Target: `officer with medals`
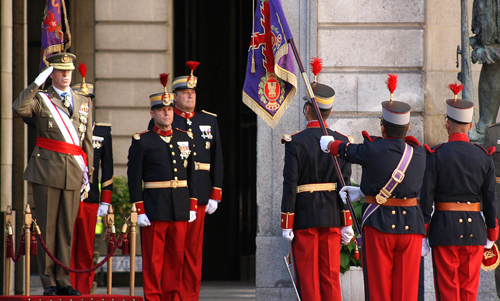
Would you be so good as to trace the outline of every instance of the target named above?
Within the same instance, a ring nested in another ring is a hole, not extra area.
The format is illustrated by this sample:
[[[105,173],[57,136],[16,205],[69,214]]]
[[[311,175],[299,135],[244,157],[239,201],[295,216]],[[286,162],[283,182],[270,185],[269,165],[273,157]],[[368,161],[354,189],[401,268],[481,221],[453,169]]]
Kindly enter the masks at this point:
[[[392,99],[382,102],[381,137],[371,136],[363,130],[364,143],[360,144],[352,144],[337,140],[330,136],[322,136],[321,141],[321,149],[354,164],[360,164],[362,168],[362,176],[360,187],[345,186],[339,194],[345,199],[348,192],[351,201],[355,201],[364,196],[365,200],[362,208],[363,216],[363,238],[362,255],[365,284],[365,300],[417,300],[418,294],[419,272],[422,245],[425,229],[422,212],[417,201],[421,186],[425,168],[425,151],[414,137],[406,136],[409,129],[410,115],[410,106],[405,103],[393,100],[393,93],[397,85],[397,76],[390,74],[387,83]]]
[[[34,201],[36,206],[35,216],[48,250],[64,265],[69,267],[71,263],[71,244],[74,224],[78,211],[80,201],[87,197],[89,189],[89,179],[93,169],[92,126],[92,117],[90,99],[70,88],[74,60],[76,56],[70,53],[57,53],[46,58],[51,65],[39,75],[32,84],[25,89],[14,102],[13,111],[24,117],[35,117],[35,121],[37,141],[23,178],[32,183]],[[66,295],[77,296],[81,293],[72,287],[69,272],[58,266],[46,255],[42,246],[38,243],[38,267],[45,296]],[[38,89],[50,75],[53,83],[46,92]]]
[[[197,201],[196,192],[196,180],[195,167],[191,139],[184,130],[173,129],[172,125],[174,110],[173,94],[168,92],[166,86],[168,78],[165,73],[160,79],[166,91],[150,95],[151,110],[150,114],[155,124],[152,130],[134,134],[129,151],[127,175],[131,203],[135,204],[138,214],[138,224],[141,228],[141,236],[143,267],[143,282],[145,301],[158,301],[179,300],[182,270],[184,263],[184,248],[188,223],[196,220]]]
[[[196,100],[197,77],[192,73],[200,63],[193,61],[189,61],[185,64],[191,69],[191,75],[173,78],[173,87],[175,98],[174,121],[172,127],[187,131],[193,145],[192,152],[195,164],[197,183],[198,208],[196,221],[188,225],[185,249],[185,258],[181,288],[181,300],[186,301],[199,299],[202,271],[202,257],[205,213],[214,214],[221,200],[223,176],[223,163],[221,143],[216,115],[205,111],[195,112]]]
[[[427,156],[426,171],[421,193],[421,206],[428,231],[428,242],[432,248],[432,255],[436,300],[477,300],[481,263],[485,249],[491,249],[498,236],[497,203],[495,195],[495,167],[491,156],[495,147],[487,150],[476,144],[469,143],[468,133],[472,126],[473,110],[473,102],[457,99],[457,94],[464,88],[453,83],[450,87],[456,98],[446,100],[446,128],[449,135],[449,141],[430,148],[426,144]],[[423,245],[428,247],[426,238]]]
[[[95,234],[95,230],[98,217],[102,217],[106,215],[111,201],[113,185],[113,162],[111,128],[111,124],[95,123],[93,129],[92,143],[94,151],[94,175],[88,196],[80,205],[74,227],[72,252],[71,261],[71,267],[80,270],[89,268],[93,266]],[[83,294],[90,294],[92,289],[95,271],[84,273],[70,273],[72,285]],[[94,98],[93,84],[85,82],[86,71],[87,71],[85,64],[81,63],[78,68],[83,79],[82,83],[75,84],[70,87],[74,90],[81,93],[92,99],[92,103]]]
[[[322,152],[318,143],[322,133],[319,121],[323,122],[329,134],[339,141],[349,142],[348,137],[327,128],[326,120],[331,113],[335,92],[331,87],[316,82],[316,76],[315,81],[311,84],[321,115],[319,119],[311,102],[308,99],[302,108],[307,121],[307,128],[292,135],[283,135],[282,142],[285,146],[285,162],[283,172],[283,193],[281,209],[281,227],[283,231],[283,237],[291,242],[291,247],[295,269],[295,276],[297,288],[301,300],[341,300],[341,292],[339,276],[340,272],[340,245],[349,243],[353,237],[352,220],[347,207],[340,199],[337,188],[340,183],[331,160],[331,156]],[[349,183],[351,174],[351,165],[343,160],[338,160],[344,181]],[[321,59],[315,58],[312,63],[315,77],[321,69]]]

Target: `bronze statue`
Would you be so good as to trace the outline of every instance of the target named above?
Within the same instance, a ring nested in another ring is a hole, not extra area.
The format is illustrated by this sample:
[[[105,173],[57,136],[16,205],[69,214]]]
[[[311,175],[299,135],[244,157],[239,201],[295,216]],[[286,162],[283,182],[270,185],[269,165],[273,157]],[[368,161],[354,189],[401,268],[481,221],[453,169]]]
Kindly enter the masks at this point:
[[[499,10],[500,0],[474,0],[473,5],[472,23],[471,25],[474,36],[470,37],[470,44],[473,49],[471,56],[472,62],[483,64],[481,69],[478,89],[479,103],[479,120],[476,126],[477,141],[481,141],[487,127],[496,122],[496,119],[500,104],[500,12]]]

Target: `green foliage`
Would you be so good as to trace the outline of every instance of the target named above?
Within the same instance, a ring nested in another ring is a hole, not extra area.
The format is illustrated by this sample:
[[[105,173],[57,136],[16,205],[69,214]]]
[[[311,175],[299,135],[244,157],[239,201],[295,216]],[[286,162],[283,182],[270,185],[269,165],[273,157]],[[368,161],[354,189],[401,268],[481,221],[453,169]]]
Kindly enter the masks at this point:
[[[355,254],[356,244],[357,243],[353,242],[348,245],[343,245],[341,248],[341,262],[340,273],[344,273],[349,270],[351,266],[361,266],[361,249],[359,249],[360,255],[360,259],[355,260]],[[362,217],[361,212],[362,214],[362,206],[364,202],[364,198],[361,198],[359,201],[352,203],[353,208],[357,219],[360,226],[361,226]],[[353,183],[352,182],[351,186],[360,186]],[[353,226],[355,232],[356,234],[356,230]]]
[[[113,184],[112,204],[114,212],[115,218],[115,224],[117,235],[121,232],[121,228],[125,222],[125,219],[130,216],[130,210],[131,206],[130,201],[128,186],[128,181],[126,177],[120,176],[118,177],[114,177]]]

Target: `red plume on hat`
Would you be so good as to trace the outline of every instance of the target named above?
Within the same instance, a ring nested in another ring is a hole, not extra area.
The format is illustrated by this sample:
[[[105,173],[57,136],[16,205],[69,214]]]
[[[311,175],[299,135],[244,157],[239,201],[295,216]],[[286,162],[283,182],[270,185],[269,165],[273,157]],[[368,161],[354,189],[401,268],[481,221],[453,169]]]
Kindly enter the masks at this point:
[[[310,63],[312,73],[313,71],[314,77],[314,82],[317,82],[317,76],[322,70],[323,66],[323,62],[321,58],[317,57],[312,57]]]
[[[460,92],[464,90],[464,88],[463,84],[459,85],[456,84],[458,83],[456,83],[448,85],[449,89],[454,93],[454,99],[457,100],[458,94]]]
[[[162,73],[158,76],[160,76],[160,81],[163,86],[164,86],[165,92],[167,92],[167,86],[169,74],[163,73]]]
[[[162,72],[159,76],[161,84],[164,86],[164,92],[162,96],[162,100],[163,98],[164,102],[168,100],[169,100],[171,95],[169,94],[167,90],[167,86],[169,74],[163,73]]]
[[[89,92],[88,88],[85,82],[86,72],[87,74],[87,68],[85,64],[81,62],[78,68],[80,75],[81,73],[82,79],[82,83],[80,87],[81,92],[84,94],[88,94]]]
[[[397,87],[397,75],[393,74],[388,74],[388,78],[386,81],[387,87],[390,92],[390,99],[392,102],[393,98],[393,94],[395,90]]]
[[[191,69],[191,71],[190,75],[187,80],[189,83],[189,81],[191,77],[191,76],[195,76],[193,74],[194,69],[195,71],[197,67],[200,63],[196,61],[189,61],[185,63],[187,64],[186,65]]]

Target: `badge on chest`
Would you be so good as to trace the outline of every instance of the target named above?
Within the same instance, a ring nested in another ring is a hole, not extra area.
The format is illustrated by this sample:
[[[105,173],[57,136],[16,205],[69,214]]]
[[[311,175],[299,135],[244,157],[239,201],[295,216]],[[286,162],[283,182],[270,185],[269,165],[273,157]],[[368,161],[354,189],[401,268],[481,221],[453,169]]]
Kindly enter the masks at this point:
[[[201,137],[205,139],[212,139],[213,137],[211,133],[211,126],[209,125],[200,125],[199,128],[201,132]]]

